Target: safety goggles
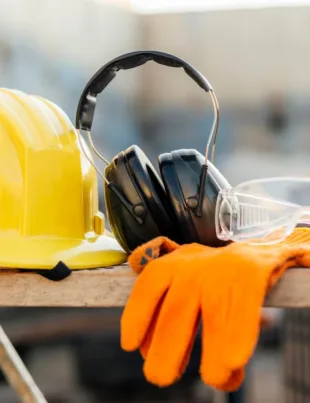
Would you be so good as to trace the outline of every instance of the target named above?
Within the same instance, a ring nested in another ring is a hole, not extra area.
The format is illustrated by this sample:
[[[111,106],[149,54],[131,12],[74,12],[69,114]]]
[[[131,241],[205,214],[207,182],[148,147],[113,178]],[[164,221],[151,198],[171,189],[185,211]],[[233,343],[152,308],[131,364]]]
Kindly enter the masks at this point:
[[[216,207],[215,222],[217,237],[223,241],[246,242],[253,244],[269,244],[281,242],[290,235],[296,226],[310,226],[310,178],[298,177],[275,177],[248,181],[231,188],[220,191],[217,198]]]

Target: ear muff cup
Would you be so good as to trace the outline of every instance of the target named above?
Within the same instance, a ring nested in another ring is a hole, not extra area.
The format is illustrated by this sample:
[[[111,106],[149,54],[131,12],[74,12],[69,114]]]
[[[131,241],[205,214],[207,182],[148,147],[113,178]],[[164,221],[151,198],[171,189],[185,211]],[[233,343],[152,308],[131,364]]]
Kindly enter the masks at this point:
[[[161,154],[158,159],[159,167],[161,175],[169,201],[174,216],[177,223],[180,236],[181,243],[185,243],[198,242],[198,236],[189,210],[186,204],[186,200],[180,181],[182,181],[185,175],[187,175],[190,168],[188,164],[185,162],[184,157],[194,150],[180,150],[169,153]],[[192,187],[187,191],[192,194],[190,196],[196,195],[197,191],[194,180]],[[196,176],[194,172],[190,172],[191,175]]]
[[[115,237],[123,249],[128,253],[130,253],[130,247],[126,241],[126,229],[124,229],[122,224],[123,220],[130,220],[131,218],[130,214],[129,214],[113,191],[109,188],[106,182],[104,182],[104,195],[107,214],[111,229]],[[124,169],[124,165],[122,161],[124,157],[122,152],[117,155],[105,169],[105,176],[110,182],[114,182],[115,178],[118,177],[122,178],[125,173]],[[118,184],[118,188],[120,188],[122,184]],[[117,169],[118,167],[122,167],[118,170]]]
[[[198,196],[202,167],[205,157],[197,151],[192,149],[182,149],[169,153],[160,155],[159,160],[159,166],[161,175],[169,201],[174,213],[175,218],[178,223],[179,231],[183,243],[190,243],[195,242],[211,246],[222,246],[224,243],[217,238],[215,228],[215,209],[218,192],[223,188],[228,188],[229,184],[220,172],[216,169],[212,163],[208,162],[208,168],[205,186],[202,213],[201,217],[195,215],[195,211],[189,208],[187,203],[189,199],[193,198]]]
[[[140,148],[136,146],[131,146],[124,152],[119,153],[107,167],[105,171],[105,175],[109,182],[113,182],[125,198],[133,205],[140,204],[144,206],[146,212],[143,218],[143,223],[139,224],[109,187],[105,184],[105,196],[107,212],[111,227],[122,247],[128,252],[132,251],[138,246],[158,236],[166,236],[173,240],[178,241],[179,235],[176,223],[173,219],[173,213],[163,184],[155,169],[149,160]]]

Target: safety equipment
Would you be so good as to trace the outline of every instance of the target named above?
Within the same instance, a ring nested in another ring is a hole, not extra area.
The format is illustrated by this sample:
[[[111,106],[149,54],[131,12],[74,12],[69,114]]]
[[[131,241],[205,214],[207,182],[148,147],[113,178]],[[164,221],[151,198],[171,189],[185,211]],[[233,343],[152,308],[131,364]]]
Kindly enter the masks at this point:
[[[0,93],[0,267],[31,269],[51,269],[61,261],[71,269],[93,268],[118,264],[126,260],[126,254],[116,240],[104,234],[105,223],[103,214],[98,211],[98,196],[96,172],[93,167],[81,152],[75,129],[66,114],[56,105],[45,99],[18,91],[1,88]],[[89,150],[84,143],[84,149],[91,159]]]
[[[121,345],[124,350],[131,351],[139,349],[144,359],[143,372],[148,381],[159,386],[168,386],[179,380],[185,370],[189,360],[198,326],[201,325],[202,354],[199,373],[207,385],[225,391],[232,391],[238,389],[244,380],[244,369],[253,354],[258,340],[261,321],[261,311],[266,295],[289,267],[310,267],[310,228],[296,228],[286,240],[278,245],[266,245],[259,247],[243,243],[232,243],[222,248],[214,248],[194,243],[180,246],[166,238],[159,237],[137,248],[128,258],[129,265],[139,274],[122,315],[121,322]]]
[[[266,244],[277,243],[289,236],[297,225],[309,226],[310,222],[310,177],[272,177],[244,182],[233,188],[221,190],[217,198],[215,218],[217,235],[219,239],[237,242],[245,241],[252,244]]]
[[[164,235],[180,243],[198,242],[204,244],[218,246],[224,244],[216,238],[214,218],[216,197],[221,189],[229,187],[228,182],[213,164],[214,154],[219,122],[219,109],[217,99],[210,83],[200,72],[183,60],[170,54],[154,51],[140,51],[126,54],[114,59],[97,71],[87,84],[83,91],[79,101],[76,117],[76,127],[80,135],[82,130],[86,130],[91,147],[96,155],[107,164],[104,174],[94,165],[105,182],[105,198],[108,216],[113,233],[125,250],[129,253],[139,245],[160,235]],[[194,149],[187,150],[183,149],[160,155],[158,159],[160,177],[140,147],[134,145],[121,152],[109,163],[97,150],[92,142],[91,135],[91,130],[98,94],[102,92],[114,78],[119,70],[127,70],[144,64],[150,60],[171,67],[182,67],[185,71],[202,89],[210,94],[214,110],[214,120],[204,156]],[[213,144],[210,163],[208,156],[212,140]]]

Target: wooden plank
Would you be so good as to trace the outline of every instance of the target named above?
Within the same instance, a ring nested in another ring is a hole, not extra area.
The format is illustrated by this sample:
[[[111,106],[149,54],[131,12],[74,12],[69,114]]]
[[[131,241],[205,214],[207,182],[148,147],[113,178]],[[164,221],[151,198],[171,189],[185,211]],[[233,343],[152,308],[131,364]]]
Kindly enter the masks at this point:
[[[277,285],[273,288],[267,297],[265,303],[265,307],[297,308],[310,308],[310,269],[300,268],[294,268],[288,270],[280,280]]]
[[[0,307],[120,307],[125,305],[136,278],[136,274],[126,265],[102,269],[74,271],[71,276],[60,282],[53,282],[37,274],[24,272],[23,273],[5,270],[0,271]],[[297,268],[288,270],[283,277],[270,293],[266,300],[265,306],[271,307],[296,308],[310,307],[310,269]]]
[[[71,275],[62,281],[56,282],[46,279],[38,274],[27,272],[18,272],[6,270],[0,270],[0,307],[114,307],[124,306],[135,281],[136,275],[127,265],[123,265],[103,269],[83,270],[73,271]]]

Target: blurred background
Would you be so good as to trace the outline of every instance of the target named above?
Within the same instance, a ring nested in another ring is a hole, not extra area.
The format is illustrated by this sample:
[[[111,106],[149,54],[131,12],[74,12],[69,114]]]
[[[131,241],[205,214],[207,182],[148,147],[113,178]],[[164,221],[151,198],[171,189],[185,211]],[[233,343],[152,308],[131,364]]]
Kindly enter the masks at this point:
[[[310,1],[269,0],[153,0],[0,0],[0,86],[17,89],[48,98],[65,110],[73,123],[80,94],[88,80],[103,64],[123,53],[144,49],[162,50],[183,58],[203,73],[214,87],[220,104],[221,120],[215,160],[216,164],[232,185],[247,179],[279,175],[310,173],[310,112]],[[119,346],[119,310],[15,309],[0,309],[0,320],[49,401],[60,403],[90,403],[114,401],[235,402],[285,402],[286,388],[292,388],[305,399],[299,402],[310,402],[309,387],[296,381],[287,378],[284,362],[287,343],[301,342],[299,338],[291,340],[290,323],[295,320],[296,313],[267,310],[271,325],[263,330],[258,350],[250,366],[245,389],[231,396],[214,393],[199,382],[199,338],[186,377],[174,387],[162,391],[147,385],[142,376],[140,355],[121,353]],[[121,150],[134,143],[142,147],[156,166],[159,153],[179,148],[195,148],[203,153],[213,117],[210,99],[183,71],[149,63],[136,69],[120,73],[99,98],[93,129],[94,143],[109,160]],[[0,391],[0,401],[8,403],[18,401],[3,381]],[[99,179],[101,210],[105,210],[103,203],[103,185]],[[305,325],[310,321],[303,315]]]

